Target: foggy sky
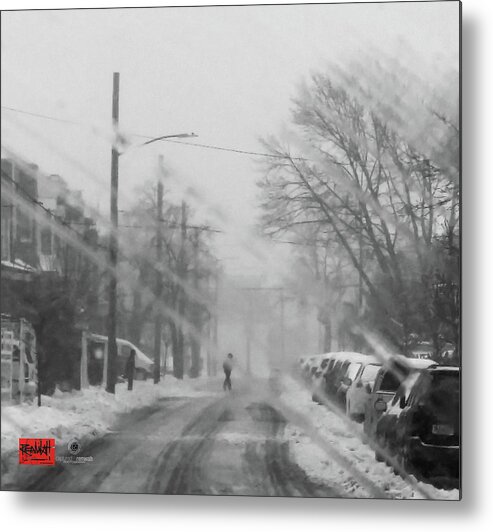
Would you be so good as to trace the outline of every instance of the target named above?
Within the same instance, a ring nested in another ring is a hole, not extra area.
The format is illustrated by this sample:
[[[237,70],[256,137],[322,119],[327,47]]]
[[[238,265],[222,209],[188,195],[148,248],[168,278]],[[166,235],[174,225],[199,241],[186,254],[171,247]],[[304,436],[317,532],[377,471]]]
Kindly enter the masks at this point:
[[[290,101],[299,83],[311,73],[335,61],[341,65],[373,47],[391,55],[404,43],[416,52],[416,63],[408,66],[420,73],[420,58],[441,59],[457,69],[458,45],[458,2],[435,3],[225,7],[25,12],[2,13],[2,105],[61,118],[81,125],[54,122],[2,110],[2,144],[39,165],[43,172],[61,174],[73,188],[82,190],[86,200],[107,215],[109,208],[111,97],[112,71],[121,72],[120,116],[123,131],[152,136],[189,132],[200,135],[196,142],[262,152],[257,138],[278,133],[289,120]],[[120,161],[121,207],[125,210],[135,187],[155,178],[158,154],[162,154],[170,174],[166,186],[178,200],[187,186],[198,187],[207,199],[207,208],[199,209],[197,220],[230,232],[217,238],[217,247],[229,271],[261,271],[269,266],[251,254],[243,238],[258,217],[256,181],[261,177],[253,157],[168,143],[161,143],[127,153]],[[285,246],[261,245],[275,264],[290,251]],[[210,211],[210,206],[222,209],[219,217]]]

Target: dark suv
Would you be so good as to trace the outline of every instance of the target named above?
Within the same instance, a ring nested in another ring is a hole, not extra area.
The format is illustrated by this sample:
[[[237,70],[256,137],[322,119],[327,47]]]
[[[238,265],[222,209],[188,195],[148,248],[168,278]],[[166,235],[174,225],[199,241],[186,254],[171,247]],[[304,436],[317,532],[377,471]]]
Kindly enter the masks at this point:
[[[396,417],[391,436],[394,441],[392,447],[396,452],[406,470],[415,472],[427,478],[459,478],[460,460],[460,371],[459,367],[443,366],[431,366],[420,373],[407,398],[405,393],[400,395],[399,402],[400,411]]]

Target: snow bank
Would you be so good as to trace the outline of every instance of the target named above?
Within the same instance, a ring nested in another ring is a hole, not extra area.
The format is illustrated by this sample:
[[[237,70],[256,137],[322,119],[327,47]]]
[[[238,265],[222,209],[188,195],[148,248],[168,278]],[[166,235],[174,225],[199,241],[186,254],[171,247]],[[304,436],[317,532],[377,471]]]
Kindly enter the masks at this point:
[[[284,391],[280,398],[287,406],[311,421],[316,430],[335,450],[347,459],[356,470],[392,498],[401,499],[419,499],[426,498],[422,492],[434,499],[459,500],[459,493],[458,489],[448,490],[438,489],[428,484],[418,482],[412,477],[418,489],[393,472],[392,468],[381,462],[375,460],[374,452],[369,445],[363,443],[357,432],[352,430],[351,422],[329,410],[326,406],[314,403],[311,399],[311,393],[293,379],[286,379],[283,387]],[[366,489],[359,485],[352,474],[313,442],[312,438],[294,424],[288,424],[286,429],[291,449],[298,464],[312,477],[341,487],[349,497],[369,497],[370,495]]]
[[[120,414],[151,405],[160,399],[170,397],[189,397],[212,396],[211,392],[203,390],[204,381],[186,380],[182,381],[166,375],[164,380],[155,386],[151,381],[134,381],[134,391],[128,391],[126,383],[117,384],[115,395],[109,394],[101,387],[92,387],[79,391],[63,393],[57,390],[53,396],[43,396],[41,401],[43,406],[39,407],[35,404],[1,406],[1,442],[2,454],[17,450],[19,437],[52,437],[63,441],[72,438],[97,437],[107,432]]]

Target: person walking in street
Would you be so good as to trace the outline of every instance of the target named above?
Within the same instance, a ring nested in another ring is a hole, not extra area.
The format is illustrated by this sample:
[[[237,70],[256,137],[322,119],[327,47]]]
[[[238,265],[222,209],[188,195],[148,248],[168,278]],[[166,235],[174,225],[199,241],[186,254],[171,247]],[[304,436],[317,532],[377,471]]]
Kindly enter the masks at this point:
[[[125,372],[127,377],[128,383],[128,389],[129,391],[133,390],[133,384],[135,369],[135,361],[136,351],[133,349],[131,349],[129,356],[126,363],[126,368]]]
[[[231,374],[233,366],[233,354],[229,353],[223,363],[223,368],[225,375],[225,379],[223,384],[223,388],[226,392],[227,389],[230,390],[232,389],[231,376]]]

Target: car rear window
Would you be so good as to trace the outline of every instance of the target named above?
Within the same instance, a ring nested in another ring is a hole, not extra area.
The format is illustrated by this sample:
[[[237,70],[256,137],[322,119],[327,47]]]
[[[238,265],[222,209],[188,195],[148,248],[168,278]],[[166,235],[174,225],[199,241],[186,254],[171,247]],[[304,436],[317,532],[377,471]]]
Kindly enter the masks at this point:
[[[366,383],[367,382],[374,382],[375,379],[377,374],[381,367],[382,366],[370,364],[365,367],[363,371],[361,376],[361,380]]]
[[[453,374],[449,373],[434,373],[428,394],[429,402],[433,408],[440,412],[451,414],[458,413],[460,408],[460,382],[458,373]]]
[[[337,361],[334,366],[333,368],[334,372],[336,372],[340,369],[342,365],[342,361]]]
[[[380,386],[380,391],[392,392],[396,392],[400,385],[400,381],[396,374],[392,371],[388,370],[385,373]]]
[[[337,369],[337,373],[342,377],[346,372],[349,365],[349,362],[343,362]]]
[[[358,372],[362,365],[361,363],[351,363],[348,368],[346,374],[346,376],[352,380],[355,378]]]

